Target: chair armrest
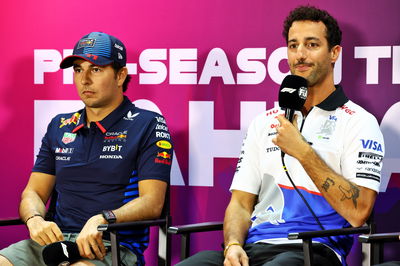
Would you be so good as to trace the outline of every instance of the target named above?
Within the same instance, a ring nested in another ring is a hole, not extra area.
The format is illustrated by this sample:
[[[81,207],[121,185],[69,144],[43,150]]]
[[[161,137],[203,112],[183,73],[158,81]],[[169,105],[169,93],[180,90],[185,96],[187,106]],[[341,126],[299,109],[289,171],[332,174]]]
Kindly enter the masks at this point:
[[[0,226],[19,225],[23,225],[24,224],[20,218],[14,217],[12,218],[0,219]]]
[[[360,235],[359,238],[359,242],[364,243],[384,242],[393,242],[400,241],[399,236],[400,236],[400,232],[394,232],[392,233],[381,233],[365,235]]]
[[[203,222],[205,223],[200,223],[192,224],[177,226],[172,226],[168,228],[168,233],[173,234],[184,234],[200,232],[213,231],[223,230],[223,222]]]
[[[341,235],[358,234],[362,234],[369,233],[370,231],[370,227],[368,226],[364,226],[360,227],[343,228],[337,229],[324,230],[316,231],[309,231],[305,232],[289,233],[288,235],[288,239],[292,240],[299,239],[306,239],[319,237],[323,237]]]
[[[170,234],[179,234],[181,238],[181,252],[180,259],[183,260],[188,257],[189,257],[190,245],[190,237],[191,233],[203,232],[212,231],[218,231],[223,229],[223,222],[219,221],[221,222],[206,222],[202,223],[190,224],[178,226],[172,226],[168,228],[167,232]]]
[[[102,224],[97,227],[98,231],[112,231],[125,230],[132,229],[132,227],[145,226],[150,226],[161,225],[166,223],[166,219],[164,218],[162,219],[144,220],[120,223],[110,224]]]

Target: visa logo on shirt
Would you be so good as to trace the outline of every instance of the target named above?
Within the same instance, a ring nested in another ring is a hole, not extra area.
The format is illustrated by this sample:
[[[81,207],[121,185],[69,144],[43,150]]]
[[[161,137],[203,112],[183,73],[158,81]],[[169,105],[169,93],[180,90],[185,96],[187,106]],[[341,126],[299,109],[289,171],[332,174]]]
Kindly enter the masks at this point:
[[[367,140],[361,139],[362,145],[364,149],[368,149],[376,151],[379,151],[383,152],[382,147],[382,145],[376,141],[371,140]]]

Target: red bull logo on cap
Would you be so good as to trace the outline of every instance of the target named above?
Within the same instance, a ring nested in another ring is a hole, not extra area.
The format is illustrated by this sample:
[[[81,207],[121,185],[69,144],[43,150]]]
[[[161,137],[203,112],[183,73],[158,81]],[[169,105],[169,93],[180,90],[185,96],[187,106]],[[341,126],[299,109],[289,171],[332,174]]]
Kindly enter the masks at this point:
[[[84,38],[79,41],[77,49],[88,47],[93,47],[95,43],[95,39],[88,38]]]

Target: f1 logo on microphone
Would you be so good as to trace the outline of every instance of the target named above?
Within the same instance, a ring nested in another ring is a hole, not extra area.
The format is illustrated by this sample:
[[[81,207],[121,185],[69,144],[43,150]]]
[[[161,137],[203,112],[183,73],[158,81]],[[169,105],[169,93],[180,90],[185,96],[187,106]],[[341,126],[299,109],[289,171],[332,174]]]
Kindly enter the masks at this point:
[[[281,92],[287,92],[291,94],[292,93],[296,91],[296,89],[290,88],[289,88],[286,87],[282,89]]]

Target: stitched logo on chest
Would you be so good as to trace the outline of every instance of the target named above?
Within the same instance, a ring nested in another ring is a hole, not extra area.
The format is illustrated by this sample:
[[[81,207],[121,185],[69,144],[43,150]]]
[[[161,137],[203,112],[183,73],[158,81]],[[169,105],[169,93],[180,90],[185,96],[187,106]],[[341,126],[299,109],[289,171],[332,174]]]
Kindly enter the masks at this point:
[[[122,159],[124,158],[120,155],[101,155],[100,154],[99,159]]]
[[[318,139],[330,139],[330,137],[333,133],[335,131],[337,118],[336,116],[330,115],[328,119],[325,122],[320,128],[320,131],[316,134],[320,134],[318,136]]]
[[[117,132],[106,132],[104,139],[104,142],[112,142],[119,141],[126,142],[127,134],[128,131],[126,129],[125,131]]]
[[[133,114],[130,110],[123,119],[126,120],[132,121],[135,117],[139,115],[139,113],[135,113]]]
[[[78,113],[74,113],[71,118],[65,119],[66,118],[61,118],[61,123],[59,127],[60,128],[61,128],[66,125],[75,124],[75,126],[78,122],[79,124],[80,116],[82,116]]]
[[[266,150],[267,153],[274,152],[275,151],[279,151],[280,149],[280,148],[275,146],[273,147],[267,147]]]
[[[58,147],[60,148],[55,148],[55,153],[58,154],[72,154],[74,150],[74,148],[62,148]]]
[[[121,151],[121,150],[123,146],[121,145],[115,144],[117,145],[113,145],[103,146],[103,147],[102,151],[105,152],[112,152]]]
[[[65,144],[68,144],[74,142],[76,138],[76,134],[74,133],[65,132],[62,138],[62,142]]]

